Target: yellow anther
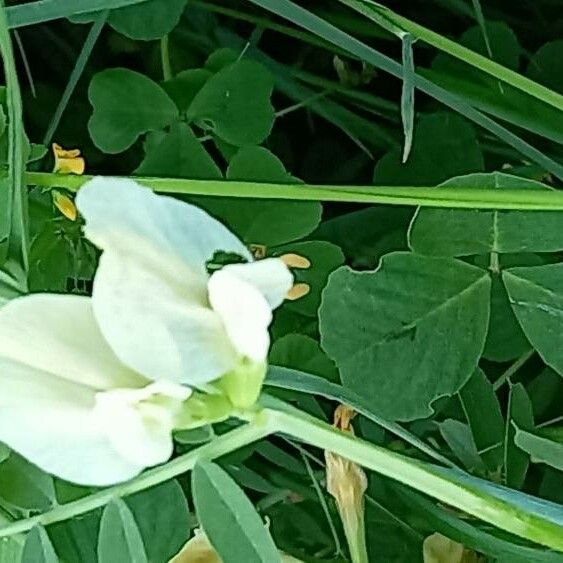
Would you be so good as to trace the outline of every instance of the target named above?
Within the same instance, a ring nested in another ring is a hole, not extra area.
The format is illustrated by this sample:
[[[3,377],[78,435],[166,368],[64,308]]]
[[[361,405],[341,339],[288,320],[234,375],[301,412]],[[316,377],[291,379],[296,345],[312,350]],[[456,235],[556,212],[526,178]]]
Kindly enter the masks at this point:
[[[297,300],[305,296],[310,293],[310,289],[311,289],[309,285],[305,283],[297,283],[290,289],[286,296],[286,299],[293,301]]]
[[[53,142],[52,147],[55,163],[53,172],[61,174],[71,174],[80,175],[84,174],[85,168],[85,161],[79,149],[74,149],[68,150],[64,149],[59,145]]]
[[[307,269],[311,267],[311,263],[309,259],[303,256],[293,253],[288,253],[279,257],[289,268],[302,269]]]
[[[75,221],[77,217],[77,209],[72,199],[66,195],[53,189],[52,193],[53,203],[62,214],[71,221]]]

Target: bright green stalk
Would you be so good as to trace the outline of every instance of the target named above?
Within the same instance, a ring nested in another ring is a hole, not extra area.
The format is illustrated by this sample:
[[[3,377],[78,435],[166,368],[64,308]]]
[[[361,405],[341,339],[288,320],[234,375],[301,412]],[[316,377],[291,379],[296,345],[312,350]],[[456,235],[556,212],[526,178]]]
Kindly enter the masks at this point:
[[[355,186],[259,183],[207,180],[137,177],[138,182],[154,190],[162,193],[260,199],[271,199],[403,205],[446,208],[563,211],[563,191],[553,190],[531,190],[527,189],[513,190],[458,188],[439,189],[434,187],[374,186]],[[25,175],[27,183],[45,188],[64,188],[70,191],[76,191],[92,177],[29,172]]]
[[[497,79],[502,81],[558,109],[563,111],[563,95],[556,92],[512,70],[507,68],[491,59],[481,55],[470,49],[406,18],[399,15],[382,5],[369,0],[338,0],[367,17],[389,31],[396,33],[397,30],[401,30],[470,65],[475,67]]]
[[[217,458],[265,437],[275,431],[265,416],[258,415],[252,422],[225,434],[204,445],[189,452],[163,465],[147,471],[135,479],[106,489],[75,501],[61,505],[45,513],[0,527],[0,538],[14,535],[29,531],[32,527],[38,524],[45,526],[72,518],[104,506],[114,498],[123,497],[146,489],[174,478],[192,469],[198,460],[204,459],[209,460]]]
[[[114,498],[135,493],[175,477],[193,468],[198,459],[214,459],[274,433],[280,433],[334,453],[376,472],[420,491],[440,501],[514,534],[556,550],[563,551],[563,507],[475,478],[461,471],[454,471],[415,460],[336,430],[326,423],[303,414],[275,399],[264,397],[270,407],[256,413],[240,414],[249,423],[166,464],[148,471],[131,481],[104,490],[79,500],[58,507],[41,515],[19,521],[0,529],[0,538],[27,531],[37,524],[47,525],[74,517],[102,506]]]

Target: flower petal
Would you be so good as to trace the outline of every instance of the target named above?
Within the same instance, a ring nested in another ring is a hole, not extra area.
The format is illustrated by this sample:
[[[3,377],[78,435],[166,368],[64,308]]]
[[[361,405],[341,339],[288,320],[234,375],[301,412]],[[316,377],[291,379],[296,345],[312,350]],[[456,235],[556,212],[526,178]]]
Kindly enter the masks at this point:
[[[142,466],[130,462],[120,456],[110,443],[94,415],[95,391],[87,386],[77,384],[5,358],[0,358],[0,440],[44,470],[66,480],[84,485],[105,486],[132,478],[142,470]]]
[[[71,381],[87,385],[96,390],[110,389],[116,387],[137,387],[146,385],[146,379],[129,369],[120,362],[103,337],[96,323],[92,309],[92,300],[87,297],[69,295],[35,294],[12,300],[0,309],[0,360],[9,359],[21,364],[56,375]]]
[[[258,289],[266,299],[272,309],[277,308],[284,300],[286,295],[293,285],[293,276],[288,268],[283,261],[278,258],[267,258],[254,262],[239,264],[233,264],[225,266],[223,270],[235,275]]]
[[[208,284],[209,300],[212,307],[222,319],[225,329],[233,345],[240,354],[256,362],[262,362],[266,359],[269,346],[269,340],[268,327],[272,319],[270,306],[265,298],[257,288],[226,269],[222,269],[211,276]]]
[[[154,380],[165,379],[195,386],[217,379],[236,364],[236,353],[231,344],[219,317],[208,306],[204,289],[190,287],[189,283],[175,282],[165,277],[149,263],[138,261],[133,255],[107,251],[102,254],[94,282],[93,299],[94,314],[104,335],[119,358],[134,370]]]
[[[103,250],[118,250],[133,254],[144,261],[159,265],[178,279],[185,277],[186,270],[191,270],[193,275],[206,276],[206,263],[219,251],[237,254],[249,260],[253,259],[250,252],[228,229],[201,209],[170,197],[156,195],[150,190],[129,179],[105,178],[98,177],[85,184],[80,190],[76,200],[77,207],[86,219],[85,235]],[[185,267],[180,269],[178,262],[183,263]]]
[[[189,388],[166,381],[152,383],[143,389],[127,390],[122,389],[98,393],[96,397],[96,414],[104,427],[113,446],[125,459],[142,466],[151,466],[168,460],[173,452],[172,432],[176,415],[180,410],[184,401],[193,393]]]

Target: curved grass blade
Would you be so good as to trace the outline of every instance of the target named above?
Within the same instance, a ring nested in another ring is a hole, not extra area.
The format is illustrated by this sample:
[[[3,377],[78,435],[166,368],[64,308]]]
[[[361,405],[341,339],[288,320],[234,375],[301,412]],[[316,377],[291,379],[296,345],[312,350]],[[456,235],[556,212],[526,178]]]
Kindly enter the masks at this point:
[[[361,397],[352,391],[340,385],[328,381],[320,377],[295,370],[276,366],[270,366],[265,385],[280,388],[321,396],[347,405],[379,426],[408,443],[431,458],[451,467],[456,467],[451,461],[437,452],[430,446],[398,424],[387,420],[376,413],[369,407]]]

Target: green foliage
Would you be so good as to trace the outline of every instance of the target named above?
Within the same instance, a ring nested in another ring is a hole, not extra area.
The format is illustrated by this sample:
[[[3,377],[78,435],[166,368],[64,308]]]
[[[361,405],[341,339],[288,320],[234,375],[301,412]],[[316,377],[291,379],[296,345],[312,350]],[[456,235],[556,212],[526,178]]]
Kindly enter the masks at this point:
[[[217,465],[203,461],[194,467],[193,476],[194,502],[200,522],[211,543],[225,563],[233,563],[242,561],[268,563],[281,561],[273,540],[248,499],[232,479]]]
[[[98,544],[98,562],[107,563],[115,561],[133,561],[141,563],[148,561],[140,532],[130,510],[122,500],[114,500],[107,505],[101,517]]]
[[[41,526],[37,526],[30,531],[27,537],[23,550],[21,558],[21,563],[58,563],[59,560],[57,556],[45,529]]]
[[[142,74],[123,68],[103,70],[93,78],[89,91],[89,98],[94,110],[88,126],[91,137],[96,146],[105,152],[118,153],[130,147],[141,134],[170,125],[177,116],[177,110],[173,102],[158,85]]]
[[[7,83],[0,96],[0,304],[29,291],[90,295],[99,251],[83,237],[83,218],[69,219],[53,204],[53,187],[72,199],[83,179],[52,172],[54,160],[40,140],[82,150],[88,174],[145,178],[147,186],[202,207],[232,230],[260,258],[296,254],[311,265],[292,268],[294,281],[309,292],[274,311],[266,382],[259,409],[193,429],[174,431],[174,459],[106,492],[61,482],[0,444],[0,536],[10,520],[25,520],[0,542],[0,561],[167,563],[201,527],[224,562],[285,560],[278,549],[302,561],[340,563],[350,560],[335,501],[327,493],[325,450],[365,466],[369,484],[364,500],[370,562],[422,562],[422,541],[436,531],[462,544],[492,563],[557,563],[562,555],[563,499],[563,376],[563,218],[561,205],[563,106],[561,17],[553,0],[537,0],[532,9],[492,0],[475,13],[469,2],[430,0],[424,15],[416,3],[403,3],[400,14],[369,0],[311,3],[288,0],[232,0],[216,3],[184,0],[49,0],[12,4],[1,14],[0,39]],[[360,442],[328,428],[340,403],[357,412],[353,425]],[[37,25],[19,33],[23,56],[14,62],[8,29]]]
[[[484,270],[450,259],[431,258],[409,253],[394,253],[384,256],[378,271],[361,273],[343,267],[332,275],[324,295],[320,311],[322,345],[335,360],[341,372],[343,382],[357,392],[366,394],[374,408],[391,420],[410,420],[432,414],[431,403],[439,397],[457,392],[469,378],[476,366],[484,346],[489,316],[490,278]],[[463,324],[458,323],[460,318],[466,319]]]

